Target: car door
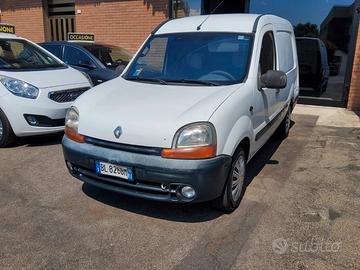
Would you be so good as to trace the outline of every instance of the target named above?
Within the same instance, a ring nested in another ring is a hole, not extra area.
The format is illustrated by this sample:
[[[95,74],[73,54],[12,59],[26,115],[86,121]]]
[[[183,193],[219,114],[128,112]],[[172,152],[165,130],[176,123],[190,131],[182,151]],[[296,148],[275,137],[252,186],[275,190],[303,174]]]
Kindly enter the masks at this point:
[[[255,148],[258,149],[267,141],[269,132],[268,131],[271,125],[271,120],[275,117],[276,103],[276,89],[261,89],[260,77],[268,71],[271,70],[276,70],[276,51],[273,27],[270,23],[263,27],[259,34],[260,38],[259,43],[262,46],[258,46],[255,60],[258,66],[258,77],[257,86],[254,90],[253,122],[253,126],[255,135]]]
[[[63,45],[61,44],[45,44],[40,46],[42,46],[42,47],[54,55],[58,58],[62,60],[63,60]]]

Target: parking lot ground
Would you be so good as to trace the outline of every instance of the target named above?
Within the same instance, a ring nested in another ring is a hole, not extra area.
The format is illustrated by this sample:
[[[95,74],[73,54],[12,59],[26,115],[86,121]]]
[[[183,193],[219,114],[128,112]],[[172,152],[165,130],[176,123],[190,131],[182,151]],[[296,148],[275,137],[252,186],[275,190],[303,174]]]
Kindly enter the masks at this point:
[[[17,147],[0,150],[0,269],[360,269],[360,121],[356,114],[340,109],[298,105],[294,113],[294,123],[289,138],[283,141],[272,138],[249,165],[248,178],[249,185],[239,209],[230,215],[224,215],[206,204],[194,205],[172,205],[131,198],[94,188],[70,177],[63,162],[60,137],[40,138],[25,140]]]

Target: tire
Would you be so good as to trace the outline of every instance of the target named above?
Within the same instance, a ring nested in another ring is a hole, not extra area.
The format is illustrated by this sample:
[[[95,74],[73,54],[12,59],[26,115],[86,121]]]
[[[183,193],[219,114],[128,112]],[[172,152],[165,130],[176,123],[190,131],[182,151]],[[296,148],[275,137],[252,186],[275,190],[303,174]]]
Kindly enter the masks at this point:
[[[241,146],[234,156],[228,178],[226,182],[225,187],[223,193],[219,198],[215,200],[215,207],[221,211],[227,213],[231,213],[238,208],[243,197],[246,189],[245,177],[246,173],[246,162],[247,160],[245,151]]]
[[[322,88],[322,86],[320,85],[318,86],[317,86],[313,88],[314,90],[314,95],[318,97],[321,97],[322,93],[323,93]]]
[[[10,145],[15,142],[16,137],[6,116],[0,108],[0,148],[6,147]]]
[[[280,125],[277,130],[277,134],[279,138],[284,139],[288,137],[291,125],[291,119],[292,111],[291,104],[288,109],[285,117]]]
[[[327,82],[323,85],[322,89],[322,93],[326,92],[328,84],[328,82]]]

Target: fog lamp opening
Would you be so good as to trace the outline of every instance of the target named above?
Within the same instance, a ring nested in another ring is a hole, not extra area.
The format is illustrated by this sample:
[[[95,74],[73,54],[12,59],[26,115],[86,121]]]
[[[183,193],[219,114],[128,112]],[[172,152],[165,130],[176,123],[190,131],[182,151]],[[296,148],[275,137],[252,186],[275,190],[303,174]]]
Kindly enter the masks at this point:
[[[39,124],[39,122],[35,116],[31,115],[27,115],[26,118],[27,122],[32,126],[38,126]]]
[[[193,199],[195,197],[196,193],[194,189],[190,186],[185,186],[181,188],[181,192],[180,190],[182,196],[187,199]]]

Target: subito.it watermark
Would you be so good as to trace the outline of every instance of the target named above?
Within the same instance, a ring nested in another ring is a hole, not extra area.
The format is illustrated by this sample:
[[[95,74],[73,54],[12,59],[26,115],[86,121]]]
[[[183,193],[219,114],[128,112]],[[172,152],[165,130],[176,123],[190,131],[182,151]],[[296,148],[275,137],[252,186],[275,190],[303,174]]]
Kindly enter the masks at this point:
[[[334,253],[338,252],[341,248],[342,242],[335,242],[322,239],[321,240],[317,239],[311,239],[310,241],[302,242],[292,241],[288,239],[279,238],[272,241],[272,248],[275,254],[282,255],[288,253]]]

